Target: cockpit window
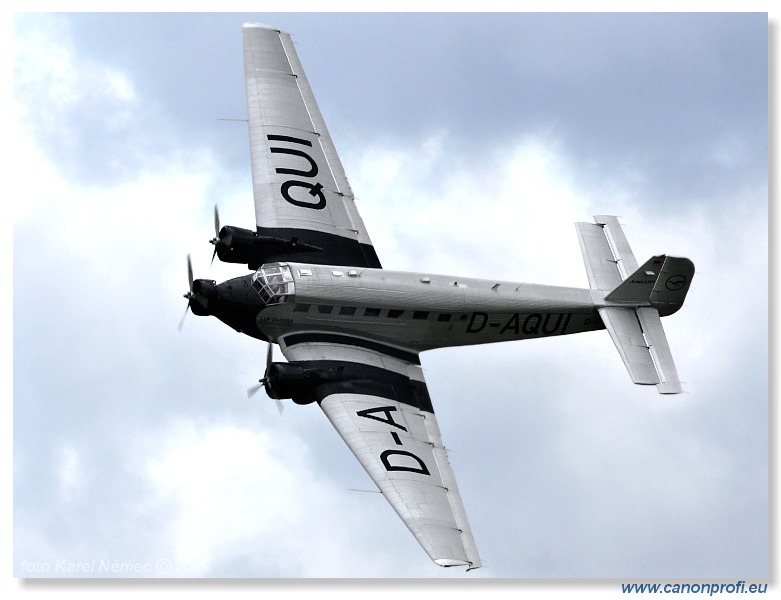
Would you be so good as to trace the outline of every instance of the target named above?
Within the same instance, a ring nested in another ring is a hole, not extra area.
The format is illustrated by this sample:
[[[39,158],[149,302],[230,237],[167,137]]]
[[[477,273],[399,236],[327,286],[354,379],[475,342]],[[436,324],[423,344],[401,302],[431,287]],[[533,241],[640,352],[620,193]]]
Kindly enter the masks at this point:
[[[280,304],[293,301],[295,293],[295,286],[290,268],[287,264],[281,263],[273,263],[266,265],[262,265],[252,277],[252,286],[257,292],[266,305]]]

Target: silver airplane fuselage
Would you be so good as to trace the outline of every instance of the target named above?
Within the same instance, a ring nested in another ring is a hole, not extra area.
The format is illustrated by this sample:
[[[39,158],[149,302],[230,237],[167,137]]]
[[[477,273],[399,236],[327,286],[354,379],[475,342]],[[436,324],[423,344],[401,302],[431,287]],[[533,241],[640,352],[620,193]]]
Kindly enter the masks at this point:
[[[275,298],[260,294],[268,303],[257,313],[256,324],[263,337],[274,341],[296,332],[326,332],[339,335],[362,336],[416,352],[439,348],[570,334],[604,328],[590,290],[586,289],[499,281],[377,269],[284,263],[288,287],[281,289]],[[252,275],[256,292],[262,286]]]

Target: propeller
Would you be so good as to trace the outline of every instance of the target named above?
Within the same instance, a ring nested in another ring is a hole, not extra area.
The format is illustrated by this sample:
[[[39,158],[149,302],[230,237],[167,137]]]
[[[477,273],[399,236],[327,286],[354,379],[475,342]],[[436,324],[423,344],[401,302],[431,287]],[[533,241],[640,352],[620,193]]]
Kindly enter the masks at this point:
[[[218,210],[218,207],[215,203],[214,210],[214,217],[215,237],[210,241],[214,246],[214,252],[211,260],[211,264],[213,264],[214,259],[216,256],[219,242],[220,222]]]
[[[251,398],[262,388],[264,384],[264,380],[260,380],[260,382],[259,383],[254,385],[247,389],[247,398]]]
[[[193,294],[193,279],[194,281],[191,257],[189,253],[187,256],[188,280],[189,286],[189,290],[184,296],[188,301],[187,307],[178,327],[179,332],[181,332],[184,324],[185,319],[190,309],[189,301]]]
[[[247,394],[248,398],[252,398],[259,390],[265,386],[270,377],[270,373],[273,368],[273,345],[269,341],[268,346],[265,375],[259,382],[259,383],[247,389]],[[283,402],[279,399],[274,399],[276,403],[279,414],[282,415],[284,408]]]

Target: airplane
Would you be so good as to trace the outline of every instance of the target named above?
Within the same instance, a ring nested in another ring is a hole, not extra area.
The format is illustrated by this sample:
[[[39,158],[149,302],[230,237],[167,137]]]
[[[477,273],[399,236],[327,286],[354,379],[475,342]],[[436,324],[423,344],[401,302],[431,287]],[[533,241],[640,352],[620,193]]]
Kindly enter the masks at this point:
[[[674,394],[683,391],[660,318],[675,313],[683,304],[695,271],[690,259],[658,254],[639,266],[616,216],[599,215],[576,226],[590,288],[586,289],[383,269],[357,209],[354,196],[289,34],[262,24],[244,24],[242,31],[256,229],[222,226],[215,206],[214,256],[227,263],[245,264],[253,273],[221,282],[194,278],[188,255],[187,313],[215,317],[241,333],[268,342],[265,376],[259,381],[269,398],[305,405],[316,402],[430,558],[442,567],[464,566],[469,570],[483,566],[437,422],[421,366],[420,353],[437,348],[566,335],[606,328],[635,384],[654,385],[660,394]],[[287,362],[273,361],[273,343],[278,345]]]

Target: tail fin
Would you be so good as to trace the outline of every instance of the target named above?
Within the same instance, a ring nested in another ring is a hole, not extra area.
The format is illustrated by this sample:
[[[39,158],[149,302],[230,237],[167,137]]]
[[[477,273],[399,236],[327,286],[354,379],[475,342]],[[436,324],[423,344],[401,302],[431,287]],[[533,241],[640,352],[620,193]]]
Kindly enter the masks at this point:
[[[606,293],[599,305],[598,311],[633,381],[639,384],[656,385],[659,393],[678,393],[682,390],[660,317],[672,314],[682,305],[694,273],[694,266],[690,260],[663,255],[653,257],[639,268],[621,227],[616,217],[599,215],[595,217],[595,224],[581,223],[576,224],[591,289]]]
[[[653,257],[604,297],[605,301],[639,306],[649,305],[658,309],[663,316],[670,314],[678,310],[683,303],[694,273],[694,264],[688,259],[662,255]]]

